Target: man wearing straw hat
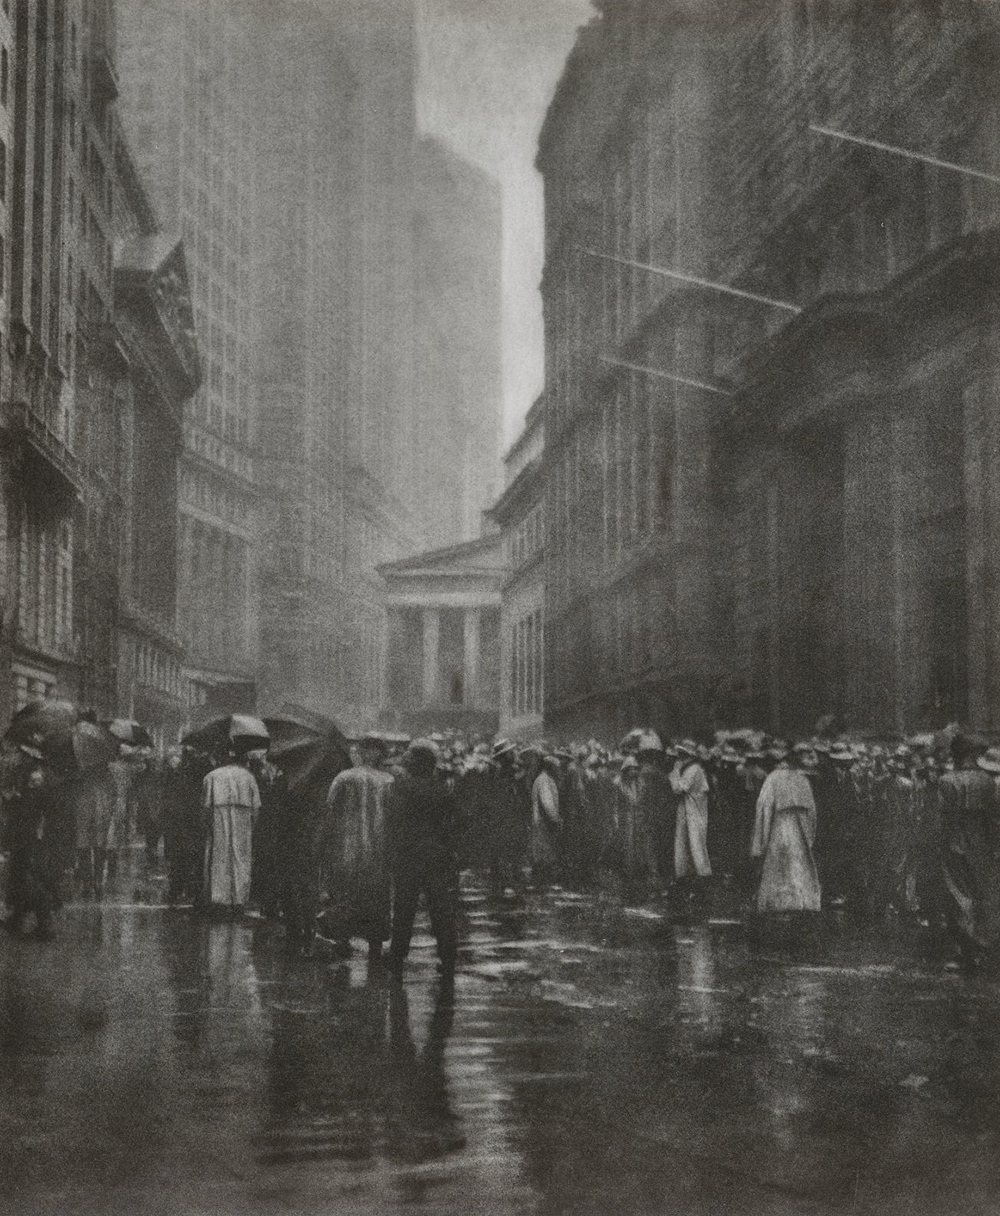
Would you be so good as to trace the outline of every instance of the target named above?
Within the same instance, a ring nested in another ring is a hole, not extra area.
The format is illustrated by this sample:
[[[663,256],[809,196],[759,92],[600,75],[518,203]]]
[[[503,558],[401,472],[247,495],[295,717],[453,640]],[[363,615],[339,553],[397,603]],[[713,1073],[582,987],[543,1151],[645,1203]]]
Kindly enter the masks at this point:
[[[676,880],[686,880],[693,875],[700,879],[710,878],[712,873],[707,846],[709,783],[704,768],[699,762],[697,745],[689,738],[677,744],[678,759],[670,775],[670,784],[678,799],[676,819],[674,861]]]

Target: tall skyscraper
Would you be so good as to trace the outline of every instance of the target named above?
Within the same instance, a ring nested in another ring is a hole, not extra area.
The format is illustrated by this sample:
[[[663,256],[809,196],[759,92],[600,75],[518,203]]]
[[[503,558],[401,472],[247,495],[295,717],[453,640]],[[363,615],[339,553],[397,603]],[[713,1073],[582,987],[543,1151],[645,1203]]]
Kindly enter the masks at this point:
[[[411,417],[411,452],[417,457],[408,498],[425,545],[436,548],[476,538],[482,530],[482,512],[493,503],[499,492],[501,405],[502,397],[501,330],[502,217],[500,185],[439,140],[425,137],[417,146],[415,244],[417,294],[415,380],[418,407]]]
[[[373,720],[382,697],[384,616],[382,583],[375,566],[421,548],[419,527],[410,510],[414,481],[419,475],[419,455],[412,449],[413,422],[419,407],[413,384],[415,286],[413,229],[416,137],[415,98],[416,61],[414,0],[390,0],[372,5],[343,0],[335,6],[336,18],[355,82],[352,130],[356,171],[350,218],[351,243],[352,355],[348,384],[344,575],[345,611],[351,628],[344,642],[342,695],[346,714],[356,721]]]
[[[185,417],[185,447],[180,479],[180,626],[187,643],[195,697],[235,707],[253,700],[259,651],[258,555],[259,495],[254,466],[256,419],[255,349],[260,333],[256,294],[254,218],[258,160],[251,116],[256,83],[253,9],[233,0],[119,0],[119,35],[123,104],[129,136],[168,235],[183,236],[188,257],[197,337],[204,373],[203,383]]]
[[[258,193],[262,326],[258,344],[260,392],[267,407],[260,412],[259,471],[267,499],[262,544],[262,699],[271,706],[291,701],[341,717],[349,623],[344,597],[346,424],[351,378],[352,301],[351,294],[352,239],[349,224],[357,175],[351,127],[355,82],[330,11],[321,5],[277,0],[265,14],[262,35],[269,51],[258,84],[255,119],[260,160],[267,168]]]

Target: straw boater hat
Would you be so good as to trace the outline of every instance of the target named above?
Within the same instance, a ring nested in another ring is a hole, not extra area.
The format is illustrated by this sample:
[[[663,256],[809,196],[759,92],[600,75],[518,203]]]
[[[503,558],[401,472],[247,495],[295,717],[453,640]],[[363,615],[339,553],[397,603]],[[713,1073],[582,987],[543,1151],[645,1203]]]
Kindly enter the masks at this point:
[[[990,748],[978,758],[977,762],[978,766],[987,772],[994,774],[1000,774],[1000,747],[996,746]]]

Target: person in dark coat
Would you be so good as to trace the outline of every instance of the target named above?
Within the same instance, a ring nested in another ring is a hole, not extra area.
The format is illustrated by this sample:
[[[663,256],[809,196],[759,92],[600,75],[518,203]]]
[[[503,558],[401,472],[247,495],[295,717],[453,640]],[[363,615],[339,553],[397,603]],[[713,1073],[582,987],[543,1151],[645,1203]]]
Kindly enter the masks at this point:
[[[54,936],[53,917],[61,905],[61,881],[64,845],[59,801],[50,787],[42,764],[28,758],[21,778],[7,802],[3,846],[8,855],[6,902],[11,911],[4,925],[11,933],[20,933],[28,916],[35,915],[35,936],[47,940]]]
[[[455,797],[435,775],[439,755],[433,742],[419,739],[412,742],[404,760],[405,772],[397,778],[389,797],[388,817],[394,892],[389,968],[400,975],[409,951],[415,917],[421,896],[425,898],[442,971],[450,974],[454,969],[457,951],[457,844],[460,833],[460,811]]]
[[[201,791],[203,779],[211,767],[209,760],[188,749],[183,753],[175,749],[169,754],[163,776],[163,827],[165,854],[169,878],[168,899],[170,903],[197,902],[201,899],[204,879],[205,828],[201,805]]]
[[[948,926],[960,949],[963,963],[971,968],[988,959],[995,964],[1000,958],[1000,803],[992,776],[977,766],[977,759],[986,748],[985,742],[959,734],[951,744],[955,770],[942,777],[939,783],[944,878],[948,896]]]

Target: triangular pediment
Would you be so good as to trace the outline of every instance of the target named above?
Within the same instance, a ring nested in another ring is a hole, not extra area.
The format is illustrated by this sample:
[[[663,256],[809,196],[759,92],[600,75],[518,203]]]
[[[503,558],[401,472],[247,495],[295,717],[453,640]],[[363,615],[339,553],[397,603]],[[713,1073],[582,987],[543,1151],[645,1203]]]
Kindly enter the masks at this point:
[[[504,570],[503,542],[500,534],[496,533],[470,542],[423,552],[404,559],[378,566],[379,573],[386,578],[433,575],[441,577],[499,573]]]

